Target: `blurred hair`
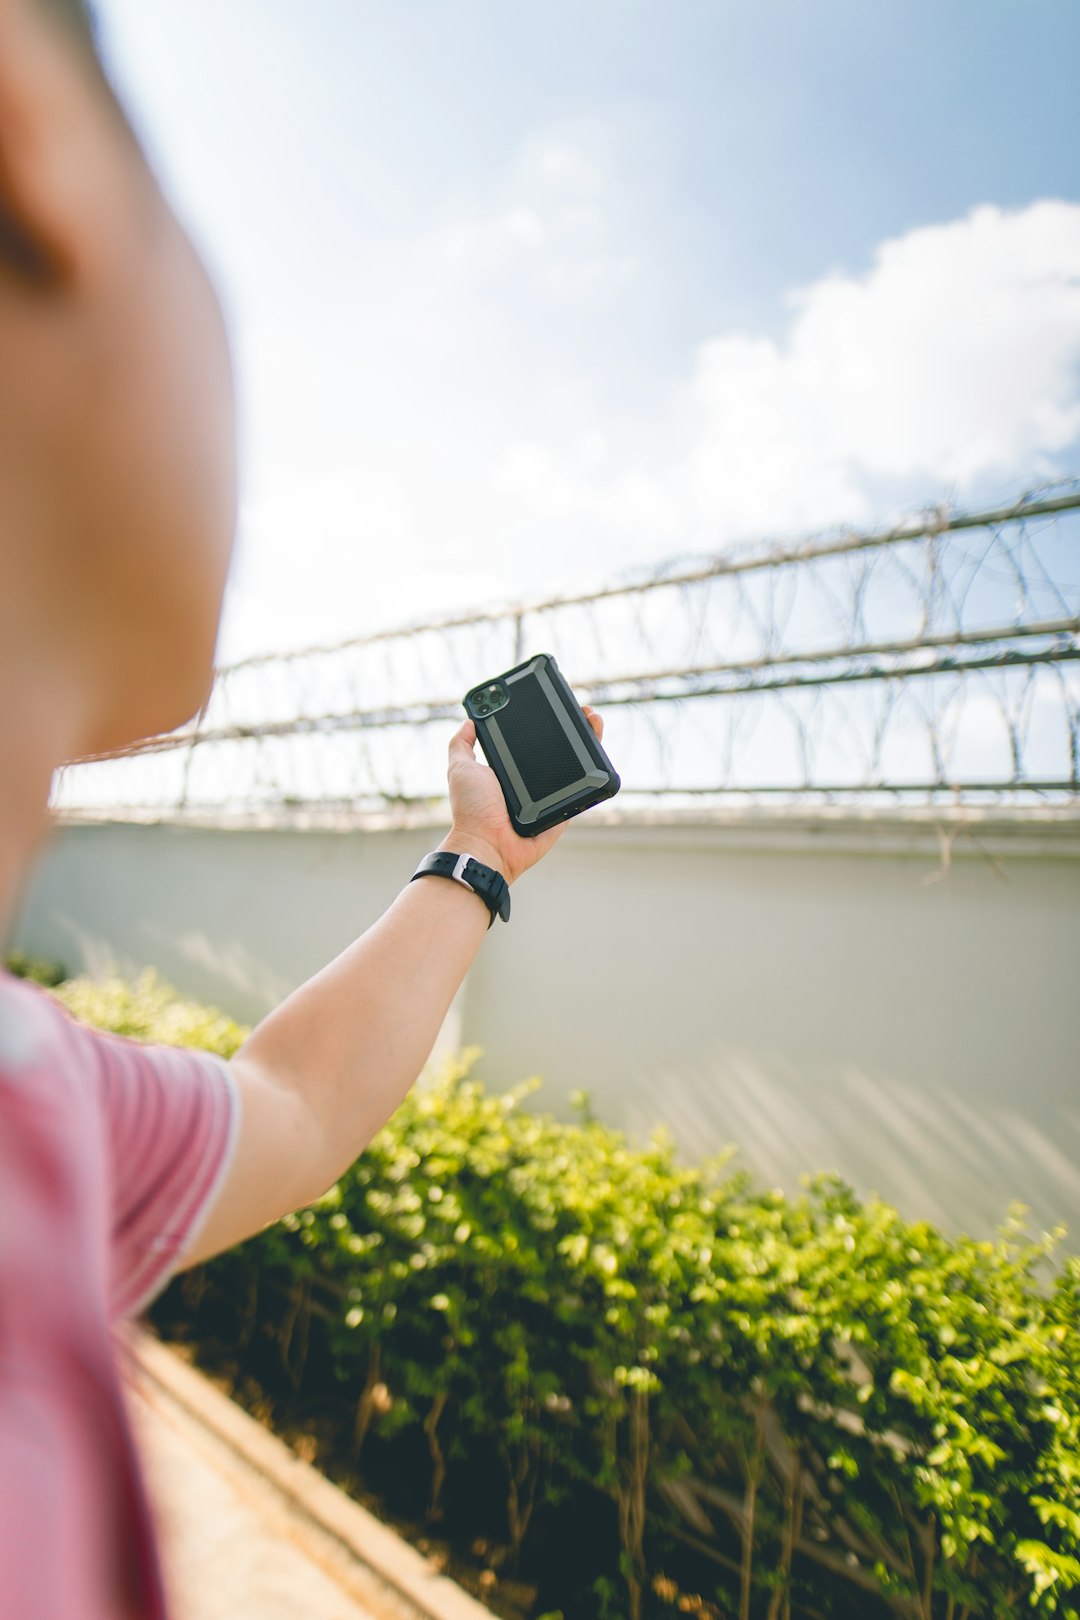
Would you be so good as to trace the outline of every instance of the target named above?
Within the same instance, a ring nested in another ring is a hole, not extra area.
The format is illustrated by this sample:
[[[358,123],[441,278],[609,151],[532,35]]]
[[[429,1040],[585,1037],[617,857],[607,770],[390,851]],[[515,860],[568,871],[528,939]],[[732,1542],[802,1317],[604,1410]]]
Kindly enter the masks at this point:
[[[29,0],[40,15],[63,31],[85,61],[104,93],[105,98],[126,134],[142,156],[143,149],[126,111],[118,97],[100,51],[97,15],[91,0]]]
[[[34,0],[40,10],[65,26],[92,59],[100,65],[97,44],[97,33],[95,15],[86,0]]]

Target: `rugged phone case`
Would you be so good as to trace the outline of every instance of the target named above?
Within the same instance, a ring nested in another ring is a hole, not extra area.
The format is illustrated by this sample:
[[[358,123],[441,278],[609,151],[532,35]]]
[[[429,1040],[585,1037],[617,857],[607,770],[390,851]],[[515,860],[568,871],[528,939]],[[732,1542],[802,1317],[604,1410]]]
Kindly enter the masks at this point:
[[[478,738],[486,758],[499,779],[513,826],[520,835],[531,837],[618,793],[621,782],[551,654],[537,654],[522,664],[473,688],[464,699],[465,710],[475,722]]]

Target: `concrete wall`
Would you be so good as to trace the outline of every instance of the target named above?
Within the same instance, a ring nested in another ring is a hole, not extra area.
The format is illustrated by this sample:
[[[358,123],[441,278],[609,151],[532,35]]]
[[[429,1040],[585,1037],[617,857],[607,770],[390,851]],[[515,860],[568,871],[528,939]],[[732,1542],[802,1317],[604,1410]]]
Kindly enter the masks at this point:
[[[511,926],[493,929],[443,1032],[443,1045],[482,1045],[481,1074],[496,1088],[539,1073],[546,1081],[534,1105],[565,1113],[571,1090],[588,1088],[599,1115],[642,1136],[663,1120],[689,1158],[735,1143],[767,1181],[793,1188],[802,1174],[831,1169],[917,1215],[973,1230],[995,1226],[1012,1198],[1029,1203],[1040,1223],[1067,1222],[1080,1249],[1080,830],[1076,824],[977,823],[966,831],[907,821],[761,819],[704,824],[578,823],[546,862],[515,886]],[[27,892],[16,944],[79,969],[152,964],[177,985],[244,1018],[256,1017],[350,940],[387,905],[434,838],[430,830],[308,831],[76,825],[60,829]]]

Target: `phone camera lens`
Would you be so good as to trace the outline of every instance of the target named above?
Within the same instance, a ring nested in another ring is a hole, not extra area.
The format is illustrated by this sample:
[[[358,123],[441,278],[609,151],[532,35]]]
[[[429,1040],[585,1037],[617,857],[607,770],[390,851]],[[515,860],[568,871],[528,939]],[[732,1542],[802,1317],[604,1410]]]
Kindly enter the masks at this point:
[[[485,687],[475,689],[469,700],[470,712],[477,718],[486,718],[502,708],[508,702],[508,695],[500,682],[494,682]]]

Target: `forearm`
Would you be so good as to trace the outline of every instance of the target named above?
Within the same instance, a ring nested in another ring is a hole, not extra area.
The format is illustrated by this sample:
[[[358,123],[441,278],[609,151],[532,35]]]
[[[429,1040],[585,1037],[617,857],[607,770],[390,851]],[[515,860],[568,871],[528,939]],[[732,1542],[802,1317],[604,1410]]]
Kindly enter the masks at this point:
[[[190,1265],[206,1259],[320,1195],[344,1172],[403,1100],[429,1055],[443,1019],[485,937],[491,917],[485,902],[461,884],[432,875],[410,883],[405,873],[400,894],[384,915],[350,948],[298,990],[257,1027],[231,1062],[240,1104],[238,1137],[225,1181],[184,1261]],[[451,737],[447,767],[453,827],[439,848],[473,856],[511,882],[549,852],[565,828],[561,824],[527,839],[514,831],[494,772],[474,759],[475,729],[470,719]],[[603,729],[599,716],[585,710],[598,738]]]
[[[309,1196],[314,1197],[340,1175],[399,1106],[426,1062],[448,1009],[488,931],[489,914],[484,902],[460,884],[438,876],[406,883],[388,910],[348,949],[295,992],[259,1024],[237,1054],[237,1062],[251,1061],[273,1082],[300,1095],[316,1122],[316,1162],[310,1166]],[[497,856],[471,840],[466,850],[488,865],[498,866]],[[463,850],[450,834],[437,848]]]

